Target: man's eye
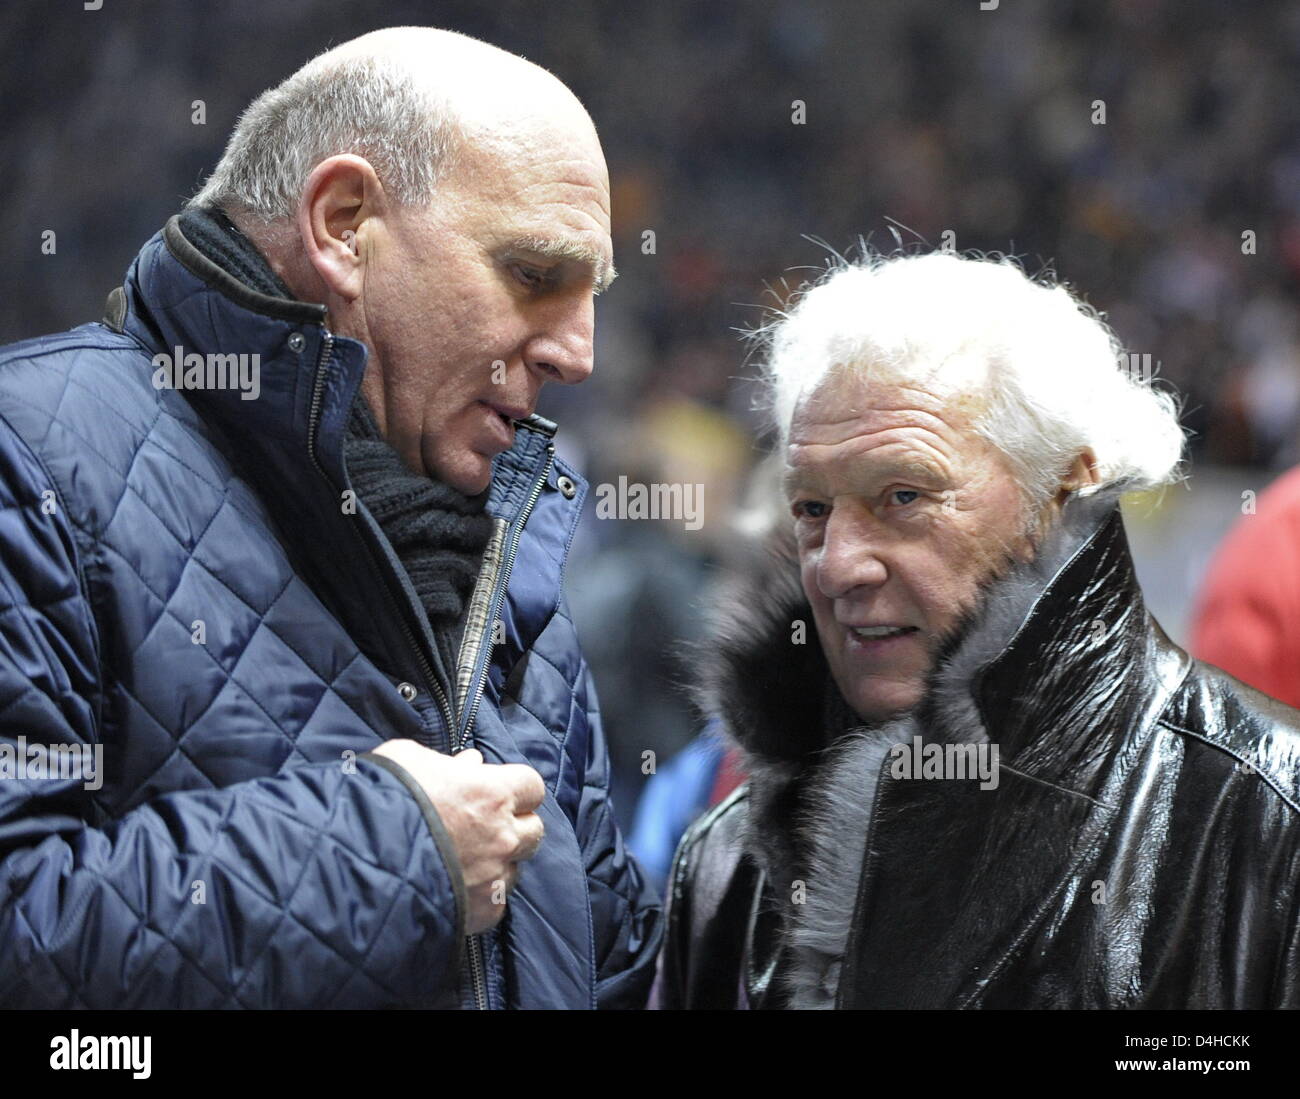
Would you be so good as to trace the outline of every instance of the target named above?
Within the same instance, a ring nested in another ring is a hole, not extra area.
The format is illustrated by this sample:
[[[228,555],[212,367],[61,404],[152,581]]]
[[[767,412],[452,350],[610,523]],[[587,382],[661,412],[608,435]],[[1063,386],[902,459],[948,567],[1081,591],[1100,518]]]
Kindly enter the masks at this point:
[[[515,263],[512,267],[515,277],[521,284],[530,289],[541,289],[548,281],[547,273],[535,268]]]
[[[802,500],[794,503],[792,510],[797,518],[806,518],[815,519],[824,517],[829,510],[827,505],[821,501],[811,500]]]
[[[894,502],[901,506],[905,506],[913,502],[921,496],[920,492],[915,490],[892,490],[890,495]]]

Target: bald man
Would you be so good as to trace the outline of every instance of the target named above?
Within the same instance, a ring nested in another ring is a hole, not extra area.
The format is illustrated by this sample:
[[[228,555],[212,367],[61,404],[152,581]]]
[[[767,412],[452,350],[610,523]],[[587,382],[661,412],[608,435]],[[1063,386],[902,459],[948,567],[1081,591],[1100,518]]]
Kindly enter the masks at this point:
[[[596,697],[562,593],[562,568],[587,488],[555,454],[556,425],[534,413],[542,385],[579,383],[592,373],[593,297],[613,280],[608,177],[596,130],[577,98],[545,70],[481,42],[425,27],[373,32],[319,56],[248,106],[202,191],[142,248],[98,323],[0,349],[0,701],[0,1005],[54,1007],[641,1007],[661,935],[660,906],[614,826]]]

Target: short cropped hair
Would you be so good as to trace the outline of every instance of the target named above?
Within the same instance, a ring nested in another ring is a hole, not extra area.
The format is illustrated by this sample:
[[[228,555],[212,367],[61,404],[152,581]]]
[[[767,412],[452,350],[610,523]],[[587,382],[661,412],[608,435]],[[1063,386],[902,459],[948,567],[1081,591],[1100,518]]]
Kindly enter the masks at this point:
[[[370,56],[331,57],[327,53],[314,59],[278,85],[259,95],[241,115],[216,168],[188,206],[214,205],[267,227],[291,223],[310,172],[329,156],[350,153],[366,158],[384,187],[398,205],[419,205],[432,200],[436,180],[447,171],[460,135],[453,113],[405,65],[386,58]]]

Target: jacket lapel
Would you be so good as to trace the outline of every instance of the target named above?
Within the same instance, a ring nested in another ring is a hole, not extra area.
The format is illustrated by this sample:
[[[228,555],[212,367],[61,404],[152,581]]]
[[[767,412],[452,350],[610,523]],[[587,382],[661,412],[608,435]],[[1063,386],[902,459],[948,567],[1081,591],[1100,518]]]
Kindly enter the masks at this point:
[[[856,910],[841,978],[838,1006],[869,1008],[944,1008],[976,1006],[989,983],[1035,927],[1054,909],[1063,891],[1086,888],[1078,873],[1102,836],[1111,810],[1095,801],[1002,768],[996,790],[981,790],[978,779],[933,781],[887,777],[882,782],[856,899]]]

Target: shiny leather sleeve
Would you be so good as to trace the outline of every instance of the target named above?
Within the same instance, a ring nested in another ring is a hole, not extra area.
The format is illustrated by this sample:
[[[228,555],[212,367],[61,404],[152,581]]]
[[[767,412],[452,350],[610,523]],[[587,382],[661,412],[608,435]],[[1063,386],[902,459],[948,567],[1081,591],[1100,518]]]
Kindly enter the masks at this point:
[[[742,787],[694,823],[683,836],[674,859],[669,881],[667,932],[653,1004],[660,1009],[733,1009],[742,1007],[741,992],[747,927],[757,885],[757,870],[743,852],[742,838],[748,808],[746,787]]]

